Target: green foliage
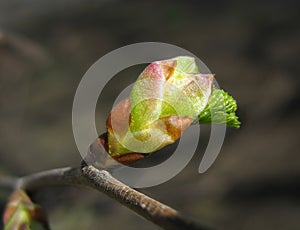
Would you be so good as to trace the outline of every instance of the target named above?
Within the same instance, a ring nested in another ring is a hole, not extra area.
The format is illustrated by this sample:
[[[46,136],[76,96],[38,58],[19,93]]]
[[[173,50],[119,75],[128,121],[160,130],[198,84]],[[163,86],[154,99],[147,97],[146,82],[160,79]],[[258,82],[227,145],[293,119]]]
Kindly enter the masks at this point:
[[[200,123],[208,123],[221,124],[225,124],[230,127],[236,128],[240,128],[240,124],[241,124],[236,114],[237,106],[236,100],[226,92],[224,90],[218,89],[214,89],[212,94],[207,105],[203,111],[202,111],[198,117],[199,124]]]

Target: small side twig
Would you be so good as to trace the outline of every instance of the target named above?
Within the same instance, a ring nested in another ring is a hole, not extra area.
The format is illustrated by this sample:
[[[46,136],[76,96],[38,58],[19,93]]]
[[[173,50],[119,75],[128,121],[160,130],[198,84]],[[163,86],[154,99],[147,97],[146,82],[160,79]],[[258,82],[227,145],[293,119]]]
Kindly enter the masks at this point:
[[[1,174],[0,179],[0,188],[3,189],[14,189],[15,185],[16,186],[18,179],[18,178],[6,176],[2,176]]]
[[[104,170],[99,170],[92,166],[82,166],[84,167],[54,169],[19,178],[15,183],[15,187],[19,189],[23,189],[27,191],[33,191],[43,187],[58,185],[81,185],[95,189],[107,195],[143,217],[164,229],[168,229],[177,230],[181,229],[202,230],[206,230],[207,228],[196,224],[182,217],[176,210],[133,189],[114,178],[110,173]]]

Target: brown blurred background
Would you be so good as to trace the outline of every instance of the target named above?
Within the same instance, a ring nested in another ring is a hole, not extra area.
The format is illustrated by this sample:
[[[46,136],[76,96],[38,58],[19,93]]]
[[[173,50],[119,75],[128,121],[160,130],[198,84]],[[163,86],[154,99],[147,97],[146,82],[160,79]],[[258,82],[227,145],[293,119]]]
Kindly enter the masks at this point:
[[[298,129],[299,125],[299,56],[300,52],[299,1],[149,1],[85,0],[37,1],[8,0],[0,2],[0,173],[19,176],[47,169],[71,165],[78,165],[81,159],[73,138],[71,122],[72,102],[78,83],[91,64],[108,52],[125,45],[137,42],[154,41],[170,43],[189,50],[202,59],[216,76],[219,84],[237,99],[242,126],[240,130],[229,129],[221,152],[217,160],[207,172],[201,175],[196,172],[207,143],[210,128],[203,126],[197,154],[187,168],[167,183],[151,188],[141,189],[147,194],[176,208],[193,219],[221,229],[276,229],[295,230],[300,228],[300,162]],[[54,230],[77,229],[142,229],[159,229],[152,224],[142,219],[102,194],[83,188],[61,187],[41,190],[35,197],[49,212],[51,225]],[[105,130],[104,122],[118,93],[138,76],[140,67],[123,71],[108,85],[100,98],[96,116],[99,133]],[[0,191],[1,213],[8,196],[7,191]]]

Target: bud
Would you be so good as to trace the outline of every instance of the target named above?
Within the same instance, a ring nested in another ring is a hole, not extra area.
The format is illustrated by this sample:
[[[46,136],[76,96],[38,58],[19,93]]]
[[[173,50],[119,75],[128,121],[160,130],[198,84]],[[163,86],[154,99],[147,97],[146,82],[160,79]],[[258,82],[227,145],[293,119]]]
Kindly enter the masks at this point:
[[[202,74],[200,73],[193,57],[182,56],[171,59],[153,62],[145,68],[135,83],[129,98],[125,99],[115,106],[109,115],[106,122],[107,132],[101,135],[90,147],[87,156],[86,161],[94,164],[99,167],[104,168],[116,164],[116,160],[120,163],[125,164],[129,164],[146,156],[170,144],[174,143],[191,124],[196,122],[203,123],[208,123],[225,124],[231,127],[239,128],[240,124],[235,113],[237,108],[236,101],[227,93],[213,86],[214,74]]]
[[[199,74],[194,58],[190,57],[176,57],[178,58],[154,62],[149,65],[140,75],[135,84],[129,98],[122,101],[114,108],[107,119],[108,139],[108,152],[113,158],[118,158],[127,154],[138,153],[143,155],[151,153],[160,149],[167,145],[174,143],[191,124],[197,117],[207,104],[213,88],[213,74]]]
[[[46,230],[50,229],[48,224],[46,212],[38,205],[33,203],[26,193],[22,190],[16,190],[10,198],[5,210],[3,219],[4,225],[4,230],[19,230],[23,229],[26,230],[35,229]]]

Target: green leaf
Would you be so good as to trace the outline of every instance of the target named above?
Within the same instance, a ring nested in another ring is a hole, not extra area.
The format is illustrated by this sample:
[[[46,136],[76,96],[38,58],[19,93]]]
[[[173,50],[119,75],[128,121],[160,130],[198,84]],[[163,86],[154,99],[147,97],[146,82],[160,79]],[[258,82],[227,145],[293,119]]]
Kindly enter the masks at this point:
[[[236,115],[237,105],[236,100],[226,92],[224,90],[218,89],[214,89],[212,94],[207,105],[203,111],[202,111],[198,117],[199,124],[204,123],[225,124],[230,127],[236,128],[240,128],[240,121],[238,120],[238,116]]]

